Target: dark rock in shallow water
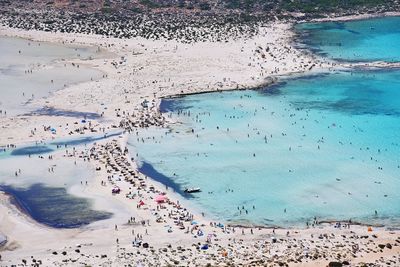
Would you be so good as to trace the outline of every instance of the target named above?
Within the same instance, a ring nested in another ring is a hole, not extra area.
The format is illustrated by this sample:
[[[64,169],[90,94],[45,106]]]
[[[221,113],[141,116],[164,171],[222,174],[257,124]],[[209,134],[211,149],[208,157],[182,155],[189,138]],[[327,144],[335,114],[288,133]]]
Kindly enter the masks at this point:
[[[16,149],[11,152],[11,155],[16,156],[26,155],[43,154],[48,153],[54,151],[51,148],[43,145],[39,145],[37,146],[32,146],[20,148]]]
[[[192,198],[193,196],[189,194],[185,194],[180,185],[176,183],[173,179],[157,171],[151,164],[146,162],[142,162],[141,166],[139,168],[139,172],[150,177],[158,182],[159,182],[173,189],[173,190],[186,198]]]
[[[40,223],[57,228],[74,228],[89,224],[90,223],[95,221],[107,219],[111,217],[112,213],[101,211],[92,210],[90,207],[90,201],[87,199],[73,196],[68,194],[65,188],[61,188],[47,187],[41,184],[35,184],[27,188],[15,188],[11,186],[0,185],[0,190],[4,191],[13,196],[15,204],[17,205],[34,219]]]

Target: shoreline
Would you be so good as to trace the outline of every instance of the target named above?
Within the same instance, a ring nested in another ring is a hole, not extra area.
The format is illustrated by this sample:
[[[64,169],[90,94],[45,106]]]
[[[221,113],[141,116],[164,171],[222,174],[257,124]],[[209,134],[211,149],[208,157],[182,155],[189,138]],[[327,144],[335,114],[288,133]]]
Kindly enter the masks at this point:
[[[88,239],[98,244],[102,251],[109,251],[109,248],[115,246],[115,241],[114,243],[115,236],[118,236],[119,242],[117,241],[116,248],[117,246],[116,252],[109,252],[114,256],[112,256],[115,261],[122,260],[119,256],[124,255],[125,257],[123,250],[119,250],[121,246],[125,246],[125,250],[130,251],[131,243],[133,236],[130,236],[130,231],[133,226],[128,223],[122,224],[122,219],[118,218],[119,231],[114,231],[113,227],[108,227],[111,229],[105,229],[104,226],[95,226],[93,231],[93,226],[89,226],[89,229],[82,228],[78,228],[76,232],[81,232],[79,236],[79,240],[84,240]],[[221,90],[217,88],[217,91],[212,90],[208,92],[205,91],[206,85],[205,83],[203,86],[198,89],[193,89],[194,91],[189,90],[180,92],[180,89],[175,88],[176,94],[170,94],[163,92],[159,95],[156,87],[152,88],[152,92],[148,92],[138,89],[139,91],[138,95],[136,100],[129,103],[125,106],[136,105],[139,109],[138,113],[142,112],[148,115],[149,113],[155,116],[160,112],[159,109],[160,99],[166,98],[181,97],[186,95],[207,93],[212,92],[217,92],[229,90],[254,90],[254,87],[248,88],[243,88],[235,89],[229,86],[229,84],[225,85]],[[218,236],[217,240],[221,235],[221,241],[216,240],[210,243],[213,245],[219,243],[222,245],[215,245],[215,251],[213,247],[212,249],[214,254],[218,255],[222,252],[218,248],[218,246],[223,246],[228,251],[229,244],[232,240],[232,238],[242,239],[246,240],[242,242],[248,245],[255,240],[260,239],[264,236],[270,235],[271,236],[275,236],[275,229],[272,233],[271,230],[275,227],[258,230],[254,230],[257,232],[254,236],[247,234],[242,236],[237,229],[237,233],[232,233],[230,229],[229,230],[230,234],[225,234],[225,230],[221,233],[221,229],[217,229],[212,226],[207,226],[208,222],[212,222],[212,219],[205,217],[203,217],[198,213],[193,214],[191,209],[190,211],[196,219],[198,218],[201,224],[206,225],[201,227],[206,230],[203,230],[211,233],[213,232]],[[159,245],[163,245],[167,243],[173,243],[172,238],[168,239],[168,234],[164,234],[164,230],[161,226],[157,226],[156,227],[157,223],[153,221],[154,217],[148,213],[151,209],[156,207],[153,203],[148,210],[134,209],[134,207],[130,207],[130,210],[137,212],[149,220],[152,220],[151,223],[153,225],[146,229],[146,234],[142,229],[141,232],[145,238],[143,239],[148,239],[153,243],[152,245],[156,246],[156,240],[160,238],[162,240]],[[124,162],[124,156],[129,163],[130,158],[133,154],[129,155],[119,155],[123,149],[126,145],[127,139],[122,135],[124,140],[116,138],[116,142],[109,142],[108,138],[105,140],[101,140],[97,142],[97,146],[109,146],[112,148],[104,148],[104,153],[108,154],[111,162],[117,162],[112,158],[120,159],[120,162]],[[286,228],[277,228],[276,230],[281,232],[281,238],[285,238],[285,234],[287,234],[283,232],[289,231],[293,232],[290,236],[294,235],[296,239],[303,239],[308,241],[311,240],[308,235],[311,232],[316,234],[325,232],[329,232],[333,231],[331,227],[337,222],[327,221],[328,225],[323,227],[319,226],[313,229]],[[103,181],[103,179],[109,175],[106,171],[108,163],[101,163],[100,161],[94,160],[93,166],[101,166],[101,171],[97,173],[95,179],[96,183],[92,188],[88,189],[101,195],[110,189],[109,185],[103,189],[99,184],[99,180]],[[174,228],[174,233],[178,236],[174,239],[181,241],[186,247],[190,247],[190,243],[195,242],[192,240],[200,240],[201,236],[195,237],[198,239],[194,239],[188,235],[181,232]],[[111,119],[111,125],[115,124],[118,125],[118,120],[115,116],[115,113],[120,115],[119,119],[124,119],[128,120],[132,119],[127,116],[123,116],[118,112],[114,113],[111,107],[117,107],[120,105],[116,105],[112,106],[110,103],[110,107],[107,112],[108,112],[106,119]],[[150,104],[153,99],[154,101],[152,107],[148,110],[140,110],[140,104],[143,98],[139,97],[141,93],[142,95],[147,97],[143,99],[150,99]],[[76,240],[71,240],[69,235],[65,235],[58,239],[64,240],[65,244],[69,244],[72,249],[68,250],[68,256],[72,253],[75,248],[72,244],[76,244]],[[124,185],[123,189],[124,193],[121,195],[119,195],[112,198],[124,205],[130,202],[123,196],[128,189],[129,192],[128,185]],[[12,263],[18,260],[23,256],[17,253],[7,252],[5,258],[11,260]],[[94,231],[101,236],[103,234],[107,237],[111,237],[105,242],[93,237],[89,237],[89,232]],[[107,85],[107,80],[110,79],[118,80],[118,73],[119,69],[117,68],[110,73],[111,78],[107,78],[100,83]],[[150,201],[159,193],[150,193],[143,191],[141,191],[142,196],[147,198],[146,203],[148,200],[150,204]],[[62,97],[66,90],[61,90],[50,98],[61,98],[55,106],[60,105],[63,101]],[[291,242],[296,242],[289,238],[290,242],[286,243],[282,240],[282,247],[279,247],[279,257],[284,258],[281,254],[290,243]],[[173,204],[168,204],[173,206],[176,205],[177,194],[166,189],[167,195],[171,195],[171,200]],[[352,227],[352,231],[355,231],[359,235],[365,232],[365,227],[359,225]],[[291,71],[289,75],[287,74],[280,74],[272,75],[273,79],[277,78],[273,83],[279,81],[278,77],[287,75],[289,79],[295,72]],[[161,185],[154,186],[155,182],[150,180],[150,183],[155,188],[155,192],[161,192],[165,191]],[[68,91],[73,92],[77,86],[81,90],[87,85],[78,84],[66,89]],[[257,226],[241,226],[231,225],[230,228],[236,228],[239,227],[248,230],[248,227],[253,231],[253,228],[258,228]],[[49,261],[46,261],[49,266],[53,260],[61,262],[63,258],[59,253],[55,258]],[[320,259],[309,262],[313,262],[317,265],[322,266],[320,265],[326,264],[326,260]],[[48,231],[56,233],[60,232],[64,232],[63,230],[45,229],[45,231],[41,233],[44,234]],[[248,263],[252,261],[245,257],[247,256],[241,255],[239,252],[240,256],[238,260],[243,258],[243,262]],[[149,182],[138,174],[139,177],[134,180],[136,184],[141,184],[139,178],[141,178],[146,182],[144,183],[149,183]],[[389,233],[385,232],[382,235],[384,239],[387,238],[394,242],[392,238]],[[168,120],[163,122],[157,120],[157,117],[155,117],[155,124],[160,123],[164,123],[164,126],[169,124]],[[257,81],[259,89],[265,87],[262,81]],[[381,229],[377,229],[375,233],[375,228],[373,234],[378,233],[381,235],[381,232],[387,230]],[[199,259],[199,264],[204,264],[208,262],[206,259]],[[54,38],[54,35],[49,34],[45,34],[44,39],[49,38]],[[297,74],[303,76],[314,72],[305,70],[303,74]],[[94,255],[98,254],[97,249],[93,248],[90,253]],[[38,254],[44,257],[49,257],[47,252],[43,252]],[[243,83],[247,82],[251,87],[253,83],[251,79],[248,79]],[[130,163],[137,172],[137,165],[135,169],[136,162],[130,162]],[[148,228],[150,233],[154,230],[156,234],[150,234],[150,236],[147,235],[147,230]],[[17,234],[16,238],[22,239],[26,238]],[[166,217],[164,218],[170,222],[169,224],[173,223],[173,221]],[[98,37],[96,38],[100,38],[100,42],[105,41],[104,38]],[[192,257],[197,257],[194,255],[205,255],[200,253],[192,255]],[[340,232],[341,231],[348,231],[343,229],[335,229]],[[173,255],[173,252],[168,252],[167,255]],[[22,34],[30,35],[29,31]],[[0,217],[0,227],[3,225]],[[85,109],[90,110],[89,104]],[[101,147],[98,147],[99,151],[103,151]],[[151,257],[148,253],[144,257]],[[88,39],[95,38],[97,36],[92,36]],[[150,61],[153,59],[150,56],[150,59],[144,58]],[[71,38],[72,34],[71,36],[67,35],[67,39]],[[146,76],[144,84],[148,81]],[[154,98],[152,98],[151,93],[154,93]],[[30,251],[25,246],[25,251]],[[100,121],[98,125],[104,125]],[[396,251],[388,251],[393,254]],[[73,121],[78,119],[72,119],[68,121]],[[351,232],[347,232],[345,233],[351,235]],[[121,43],[128,43],[122,40]],[[169,209],[171,206],[165,205]],[[110,245],[112,237],[112,241],[113,239],[112,245]],[[240,247],[243,243],[238,243]],[[39,248],[39,250],[44,250],[44,248]],[[92,262],[96,265],[96,260]],[[207,85],[212,84],[213,80]],[[301,233],[298,235],[295,233],[297,232]],[[61,137],[64,137],[68,135],[63,136],[61,133]],[[41,33],[39,32],[36,34],[40,35]],[[95,44],[97,42],[92,39]],[[122,71],[124,67],[121,67],[121,71]],[[105,70],[109,70],[113,68],[109,68]],[[385,253],[389,252],[385,249]],[[158,41],[153,43],[158,44]],[[150,48],[152,43],[151,42],[149,46]],[[227,258],[222,257],[222,260]],[[185,85],[180,88],[184,88],[186,84]],[[124,105],[122,109],[126,108]],[[114,155],[118,155],[119,156],[114,157]],[[160,48],[164,49],[161,45]],[[190,84],[191,80],[187,83]],[[60,43],[60,40],[56,41]],[[184,52],[183,55],[187,55]],[[143,57],[140,54],[139,57]],[[127,131],[126,127],[124,131]],[[26,142],[30,142],[27,139]],[[219,256],[217,258],[221,260]],[[142,261],[146,261],[143,258]],[[76,237],[75,233],[73,236]],[[124,51],[122,54],[126,53]],[[118,164],[114,163],[115,164],[118,166]],[[23,225],[23,222],[20,223]],[[3,251],[0,253],[3,254]],[[120,54],[117,56],[121,56]],[[304,245],[303,243],[300,244]],[[101,128],[101,126],[98,127]],[[13,233],[16,234],[16,232]],[[121,234],[124,233],[124,235]]]
[[[212,90],[206,91],[208,90],[197,92],[181,93],[170,95],[160,97],[160,100],[167,99],[169,99],[182,98],[186,96],[197,95],[215,93],[220,93],[228,91],[240,91],[255,90],[255,91],[269,87],[275,85],[279,82],[278,78],[274,77],[273,77],[269,79],[271,81],[267,81],[260,85],[255,87],[231,88],[226,89],[222,90],[216,89],[217,90]]]
[[[270,77],[269,78],[273,81],[265,82],[255,87],[233,88],[229,88],[221,90],[220,89],[205,91],[172,94],[170,95],[161,96],[160,99],[167,99],[184,97],[188,95],[192,95],[223,92],[226,91],[257,90],[261,88],[264,88],[275,85],[287,79],[298,78],[305,78],[310,75],[319,75],[309,71],[307,71],[297,73],[295,72],[283,75],[280,78],[279,75]],[[75,47],[77,43],[82,48],[88,48],[87,44],[83,42],[78,42],[73,45],[59,40],[53,41],[36,39],[36,38],[30,35],[30,31],[6,27],[6,30],[17,31],[10,34],[5,34],[1,31],[0,34],[3,36],[18,38],[39,42],[43,42],[60,45],[60,46]],[[318,19],[314,20],[318,22],[331,21],[341,21],[358,20],[391,16],[399,16],[400,12],[384,12],[386,13],[374,14],[361,14],[342,17],[335,17]],[[362,64],[367,63],[358,61],[356,62],[343,61],[338,63],[345,63],[352,64],[357,63]],[[91,81],[86,81],[69,85],[68,87],[78,85],[82,85]],[[296,35],[292,39],[293,43],[296,43]],[[80,60],[79,58],[69,60],[70,62]],[[20,114],[19,116],[33,115],[27,114]],[[387,62],[381,62],[377,61],[377,63],[382,63],[391,64]],[[62,88],[56,91],[61,91],[65,89]],[[380,68],[388,68],[387,66],[383,66]],[[374,65],[374,62],[367,62]],[[111,53],[105,49],[106,53]],[[398,68],[399,66],[395,66],[392,68]],[[30,143],[28,140],[25,145]],[[93,64],[89,64],[88,66],[93,66]],[[302,23],[301,19],[298,23]],[[80,35],[86,36],[84,33]],[[283,80],[279,79],[283,76]],[[44,99],[51,97],[50,95]],[[33,31],[40,33],[40,31]],[[102,57],[98,59],[105,59]],[[20,33],[23,33],[21,37]],[[102,72],[104,70],[98,70]],[[334,219],[333,222],[337,222]],[[392,63],[395,64],[399,63]]]
[[[385,12],[374,14],[359,14],[355,15],[341,16],[317,19],[313,19],[309,20],[311,22],[326,22],[345,21],[353,21],[369,19],[380,18],[391,17],[400,16],[400,12],[395,12],[387,11],[389,12]],[[300,20],[300,22],[308,22],[304,21]]]

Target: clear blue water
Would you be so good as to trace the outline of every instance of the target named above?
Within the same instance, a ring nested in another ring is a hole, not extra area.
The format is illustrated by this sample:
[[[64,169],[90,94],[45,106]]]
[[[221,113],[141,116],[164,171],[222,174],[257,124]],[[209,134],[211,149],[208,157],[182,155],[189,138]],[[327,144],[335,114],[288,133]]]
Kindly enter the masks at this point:
[[[392,62],[400,62],[400,17],[388,17],[354,21],[342,22],[310,23],[297,25],[297,29],[301,37],[299,41],[304,43],[313,50],[331,58],[349,61],[373,61],[380,60]]]
[[[366,222],[382,222],[399,226],[400,203],[400,70],[390,71],[348,72],[293,79],[262,91],[240,91],[188,96],[180,99],[164,100],[161,106],[168,116],[181,122],[173,125],[170,129],[148,129],[131,136],[129,142],[143,164],[145,173],[150,169],[157,174],[161,182],[167,179],[178,194],[184,187],[199,186],[203,192],[193,195],[192,203],[210,216],[220,220],[243,223],[248,222],[271,225],[303,225],[315,216],[324,219],[350,219]]]

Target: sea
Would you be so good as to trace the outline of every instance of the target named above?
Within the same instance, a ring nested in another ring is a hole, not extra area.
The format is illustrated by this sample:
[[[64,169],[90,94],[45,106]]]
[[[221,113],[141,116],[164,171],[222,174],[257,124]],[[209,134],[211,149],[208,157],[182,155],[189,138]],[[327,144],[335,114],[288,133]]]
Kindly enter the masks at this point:
[[[202,94],[162,100],[160,110],[173,122],[166,128],[151,128],[141,130],[131,135],[129,142],[133,156],[139,161],[141,172],[173,189],[196,208],[215,220],[237,224],[252,224],[283,227],[304,226],[315,219],[322,220],[350,220],[368,224],[382,224],[395,227],[400,225],[400,71],[394,68],[374,70],[350,69],[343,71],[334,71],[281,80],[278,84],[259,90],[234,91]],[[312,23],[296,25],[298,46],[334,60],[350,62],[400,61],[400,17],[387,17],[353,21]],[[202,188],[200,193],[186,194],[184,189],[194,187]]]

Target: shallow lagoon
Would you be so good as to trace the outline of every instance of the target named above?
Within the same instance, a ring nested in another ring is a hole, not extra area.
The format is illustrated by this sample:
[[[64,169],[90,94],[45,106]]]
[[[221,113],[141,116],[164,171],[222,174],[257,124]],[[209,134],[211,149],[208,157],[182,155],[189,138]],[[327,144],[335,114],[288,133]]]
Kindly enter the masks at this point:
[[[113,214],[109,212],[93,210],[90,199],[70,195],[64,187],[48,187],[42,184],[34,184],[26,188],[25,187],[21,188],[9,186],[0,186],[0,189],[12,195],[14,203],[21,209],[28,214],[34,219],[39,222],[52,227],[61,228],[75,228],[90,224],[95,221],[109,219]]]
[[[71,159],[60,158],[51,160],[47,157],[54,152],[59,153],[64,150],[72,151],[74,147],[84,149],[89,149],[91,144],[99,140],[119,135],[121,131],[111,131],[105,135],[100,134],[83,137],[62,138],[53,140],[48,143],[30,144],[13,149],[7,149],[0,152],[0,190],[12,195],[15,204],[37,221],[52,227],[63,228],[74,228],[98,222],[116,216],[110,210],[125,210],[119,204],[113,202],[107,197],[97,198],[99,197],[87,192],[86,183],[93,183],[95,175],[93,168],[88,161],[75,161]]]
[[[298,40],[307,45],[307,49],[308,47],[324,56],[340,60],[353,61],[377,61],[400,62],[400,17],[387,17],[385,18],[380,18],[341,22],[312,23],[300,24],[296,28],[301,36]]]
[[[200,186],[203,192],[195,195],[193,202],[197,207],[216,219],[244,223],[249,222],[271,225],[303,225],[315,216],[324,219],[351,219],[366,222],[381,222],[399,226],[400,198],[400,135],[400,70],[368,72],[347,72],[294,79],[263,91],[241,91],[189,96],[183,98],[163,101],[161,108],[165,111],[170,110],[166,115],[183,123],[174,124],[170,130],[162,129],[144,130],[130,138],[130,143],[139,154],[139,160],[173,181],[178,189],[190,186]]]
[[[28,105],[34,100],[39,98],[46,97],[51,93],[72,84],[99,79],[102,75],[101,71],[83,66],[77,67],[65,61],[76,58],[87,60],[100,55],[96,48],[72,47],[42,42],[36,42],[20,38],[4,37],[0,37],[0,80],[2,81],[0,87],[1,92],[0,105],[0,110],[7,111],[7,115],[13,115],[30,112],[39,107],[35,107]]]

